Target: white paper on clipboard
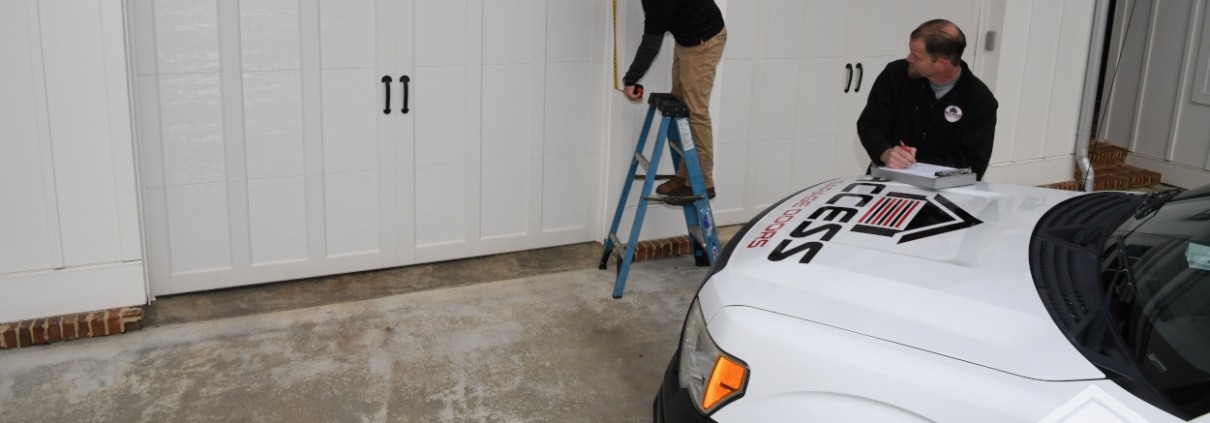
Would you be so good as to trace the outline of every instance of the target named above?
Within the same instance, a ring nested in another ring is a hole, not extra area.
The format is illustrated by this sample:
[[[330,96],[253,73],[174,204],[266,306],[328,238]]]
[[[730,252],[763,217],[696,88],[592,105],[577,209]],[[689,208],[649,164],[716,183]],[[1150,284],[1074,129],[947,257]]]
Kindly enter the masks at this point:
[[[883,166],[871,169],[871,174],[877,177],[892,180],[930,189],[940,189],[975,184],[977,175],[968,169],[961,169],[925,163],[918,162],[906,168],[900,169],[894,169]]]

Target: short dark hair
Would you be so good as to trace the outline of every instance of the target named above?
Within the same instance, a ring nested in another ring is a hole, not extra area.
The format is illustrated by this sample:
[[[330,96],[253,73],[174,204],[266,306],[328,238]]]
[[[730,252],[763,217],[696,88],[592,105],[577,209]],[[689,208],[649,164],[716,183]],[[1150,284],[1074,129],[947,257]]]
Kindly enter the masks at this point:
[[[945,59],[955,66],[959,64],[966,45],[966,38],[962,31],[953,23],[944,19],[935,19],[923,23],[911,33],[910,40],[923,39],[926,51],[933,60]]]

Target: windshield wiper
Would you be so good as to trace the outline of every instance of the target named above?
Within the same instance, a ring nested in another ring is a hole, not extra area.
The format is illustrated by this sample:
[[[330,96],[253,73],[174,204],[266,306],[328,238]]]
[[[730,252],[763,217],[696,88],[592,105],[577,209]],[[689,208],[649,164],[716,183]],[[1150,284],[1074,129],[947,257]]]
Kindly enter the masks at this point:
[[[1163,205],[1182,192],[1181,190],[1165,190],[1167,191],[1158,192],[1144,195],[1142,203],[1138,207],[1133,215],[1134,219],[1141,219],[1155,212]]]

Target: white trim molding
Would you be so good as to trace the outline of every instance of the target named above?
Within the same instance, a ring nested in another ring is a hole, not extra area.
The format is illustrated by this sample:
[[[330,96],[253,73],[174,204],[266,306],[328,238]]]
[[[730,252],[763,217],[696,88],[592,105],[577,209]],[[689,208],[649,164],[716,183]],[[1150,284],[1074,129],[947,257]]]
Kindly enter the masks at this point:
[[[1186,189],[1191,189],[1210,184],[1210,170],[1202,169],[1134,153],[1127,155],[1126,164],[1133,166],[1158,172],[1163,175],[1162,183]]]
[[[1035,186],[1059,182],[1070,181],[1074,179],[1075,160],[1073,154],[1030,160],[1021,160],[1012,162],[994,163],[990,165],[984,177],[985,181]]]
[[[140,306],[146,304],[145,280],[142,260],[137,261],[37,272],[19,273],[0,276],[0,292],[4,293],[0,298],[0,323],[94,311],[129,306]]]

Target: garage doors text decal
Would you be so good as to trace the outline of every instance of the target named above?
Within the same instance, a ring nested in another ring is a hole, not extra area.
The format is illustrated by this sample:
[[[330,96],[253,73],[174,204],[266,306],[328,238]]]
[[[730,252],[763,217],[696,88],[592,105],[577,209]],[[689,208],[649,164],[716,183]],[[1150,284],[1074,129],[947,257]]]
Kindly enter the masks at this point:
[[[883,179],[869,177],[852,183],[840,191],[827,197],[825,204],[814,209],[809,216],[791,230],[786,238],[777,243],[767,256],[770,261],[780,261],[793,257],[799,257],[798,263],[809,263],[822,248],[842,230],[897,239],[900,244],[978,225],[982,222],[940,194],[926,195],[888,191]],[[754,239],[748,243],[747,248],[765,247],[791,222],[841,183],[836,181],[823,186],[786,209]]]

